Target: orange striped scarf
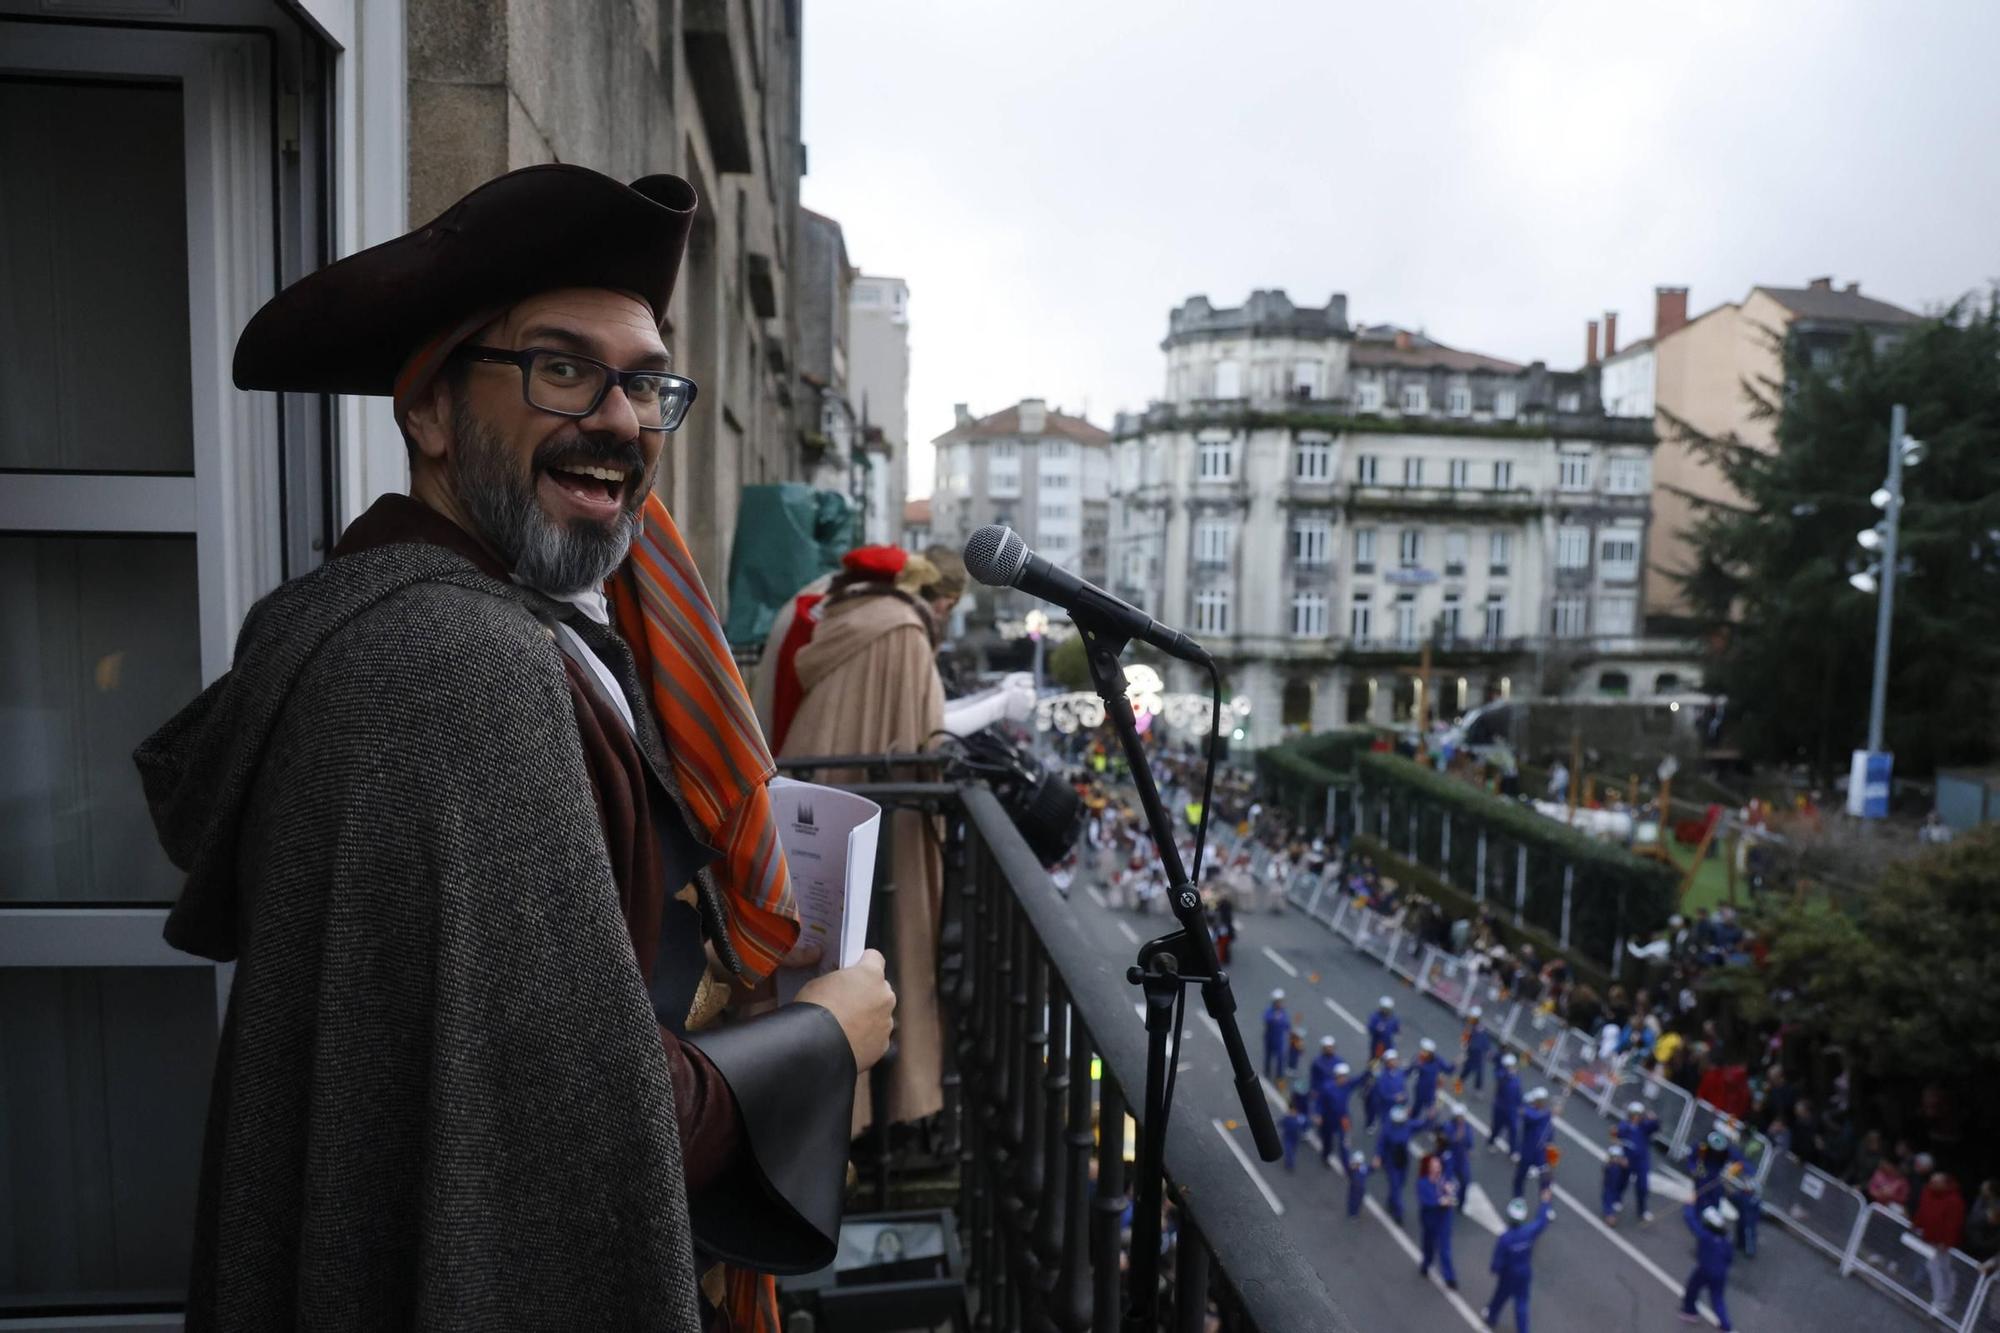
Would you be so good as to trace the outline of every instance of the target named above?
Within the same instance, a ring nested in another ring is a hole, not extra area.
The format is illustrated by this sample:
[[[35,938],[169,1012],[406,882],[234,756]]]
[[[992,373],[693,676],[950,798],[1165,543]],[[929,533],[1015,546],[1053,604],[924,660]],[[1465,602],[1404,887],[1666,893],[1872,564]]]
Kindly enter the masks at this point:
[[[663,501],[649,493],[641,516],[643,524],[625,563],[605,587],[615,622],[635,656],[665,737],[678,784],[709,842],[724,853],[717,875],[730,937],[737,955],[754,980],[767,977],[796,942],[801,927],[766,785],[776,769],[700,575]],[[726,1265],[720,1305],[731,1333],[780,1333],[775,1277]]]
[[[705,839],[723,853],[716,873],[731,942],[751,981],[766,978],[796,942],[801,927],[766,785],[776,769],[700,575],[664,503],[649,493],[641,516],[642,524],[625,564],[606,586],[617,627],[635,654],[666,740],[676,779]]]

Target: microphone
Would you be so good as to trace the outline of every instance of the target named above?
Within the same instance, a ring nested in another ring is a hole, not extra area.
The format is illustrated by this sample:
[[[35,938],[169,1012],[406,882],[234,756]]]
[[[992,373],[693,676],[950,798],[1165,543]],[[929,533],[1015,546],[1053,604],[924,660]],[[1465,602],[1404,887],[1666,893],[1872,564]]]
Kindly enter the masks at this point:
[[[989,586],[1016,588],[1067,611],[1078,624],[1144,642],[1173,657],[1205,668],[1213,665],[1203,646],[1179,631],[1164,626],[1138,608],[1032,552],[1013,529],[991,523],[976,530],[964,544],[963,557],[967,571],[974,579]]]

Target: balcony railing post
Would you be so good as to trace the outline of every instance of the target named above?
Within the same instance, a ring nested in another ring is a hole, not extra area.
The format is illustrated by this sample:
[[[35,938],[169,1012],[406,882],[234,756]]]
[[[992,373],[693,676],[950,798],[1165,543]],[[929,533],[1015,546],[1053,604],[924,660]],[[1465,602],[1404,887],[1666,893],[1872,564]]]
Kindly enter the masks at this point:
[[[1051,1302],[1055,1323],[1065,1333],[1085,1333],[1091,1322],[1090,1215],[1090,1165],[1093,1142],[1092,1109],[1094,1086],[1091,1076],[1093,1049],[1079,1008],[1073,1002],[1068,1006],[1069,1070],[1064,1138],[1064,1205],[1062,1211],[1061,1265]]]
[[[1048,1330],[1060,1327],[1055,1308],[1061,1262],[1066,1198],[1065,1178],[1066,1158],[1063,1139],[1067,1093],[1070,1083],[1067,999],[1059,973],[1051,966],[1045,968],[1047,985],[1046,1040],[1043,1117],[1037,1152],[1039,1187],[1035,1208],[1033,1247],[1037,1285],[1042,1297],[1040,1326]]]
[[[1034,1245],[1034,1222],[1040,1194],[1042,1117],[1037,1102],[1042,1051],[1047,1039],[1042,1027],[1045,975],[1044,955],[1032,927],[1022,913],[1018,926],[1019,979],[1014,1004],[1015,1047],[1019,1050],[1012,1114],[1019,1116],[1010,1127],[1016,1148],[1007,1182],[1007,1203],[1011,1265],[1010,1295],[1015,1309],[1014,1327],[1024,1326],[1029,1294],[1039,1290],[1040,1276]]]
[[[1204,1239],[1190,1217],[1183,1211],[1180,1217],[1175,1256],[1175,1326],[1179,1333],[1205,1333],[1208,1298],[1210,1255]]]
[[[944,1136],[939,1148],[942,1157],[955,1157],[961,1147],[963,1092],[959,1044],[961,1011],[968,963],[961,888],[968,876],[968,824],[959,808],[947,814],[943,852],[944,888],[940,901],[938,986],[944,1029],[948,1037],[943,1047],[941,1128]]]
[[[1099,1081],[1098,1116],[1098,1180],[1092,1220],[1092,1254],[1095,1276],[1091,1325],[1092,1333],[1116,1333],[1122,1321],[1121,1279],[1121,1223],[1126,1204],[1124,1174],[1125,1102],[1117,1083],[1106,1066]]]

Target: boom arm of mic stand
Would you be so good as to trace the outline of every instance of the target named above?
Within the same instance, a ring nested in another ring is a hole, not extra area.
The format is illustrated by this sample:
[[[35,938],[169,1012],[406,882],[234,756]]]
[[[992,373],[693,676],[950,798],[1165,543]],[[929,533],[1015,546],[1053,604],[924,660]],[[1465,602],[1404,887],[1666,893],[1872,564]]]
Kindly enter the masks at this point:
[[[1110,637],[1081,620],[1077,626],[1085,641],[1086,657],[1094,684],[1118,732],[1158,853],[1170,877],[1169,901],[1191,952],[1189,975],[1202,977],[1203,1003],[1223,1036],[1234,1085],[1261,1160],[1277,1162],[1283,1153],[1257,1071],[1248,1054],[1235,1018],[1235,1003],[1228,976],[1219,965],[1214,943],[1201,909],[1199,897],[1180,860],[1173,829],[1163,809],[1125,692],[1118,659],[1127,641]]]

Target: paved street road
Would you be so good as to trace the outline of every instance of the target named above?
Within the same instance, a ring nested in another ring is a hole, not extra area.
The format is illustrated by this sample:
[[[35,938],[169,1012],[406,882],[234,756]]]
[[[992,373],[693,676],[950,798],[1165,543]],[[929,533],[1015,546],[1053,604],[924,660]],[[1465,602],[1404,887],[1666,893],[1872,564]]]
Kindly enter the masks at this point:
[[[1513,1162],[1482,1147],[1474,1154],[1475,1202],[1454,1230],[1460,1292],[1417,1276],[1419,1231],[1412,1184],[1405,1196],[1406,1225],[1397,1229],[1384,1211],[1382,1177],[1370,1181],[1371,1204],[1357,1220],[1345,1214],[1346,1180],[1320,1164],[1312,1136],[1301,1147],[1296,1172],[1257,1161],[1247,1128],[1240,1128],[1218,1034],[1192,995],[1170,1135],[1204,1151],[1223,1151],[1226,1138],[1306,1254],[1359,1327],[1367,1330],[1477,1328],[1494,1284],[1487,1267],[1512,1181]],[[1693,1265],[1693,1242],[1681,1218],[1685,1180],[1668,1179],[1668,1197],[1659,1197],[1662,1172],[1655,1170],[1655,1222],[1638,1227],[1628,1213],[1614,1232],[1595,1218],[1607,1121],[1579,1103],[1566,1110],[1558,1136],[1557,1220],[1537,1246],[1532,1310],[1535,1329],[1594,1333],[1677,1329],[1680,1288]],[[1399,1045],[1410,1060],[1420,1037],[1430,1036],[1448,1058],[1457,1051],[1457,1022],[1450,1013],[1298,911],[1240,914],[1231,971],[1244,1038],[1254,1057],[1261,1049],[1260,1016],[1273,987],[1283,986],[1293,1013],[1306,1015],[1309,1059],[1323,1034],[1336,1037],[1342,1055],[1358,1062],[1366,1040],[1360,1026],[1383,993],[1394,995],[1403,1025]],[[1841,1279],[1833,1262],[1767,1219],[1755,1260],[1737,1259],[1726,1293],[1735,1327],[1753,1332],[1861,1329],[1917,1332],[1934,1327],[1910,1308],[1856,1278]],[[1072,898],[1078,928],[1121,957],[1146,936],[1165,932],[1172,920],[1110,908],[1080,876]],[[1489,1091],[1465,1099],[1480,1129],[1490,1108]]]

